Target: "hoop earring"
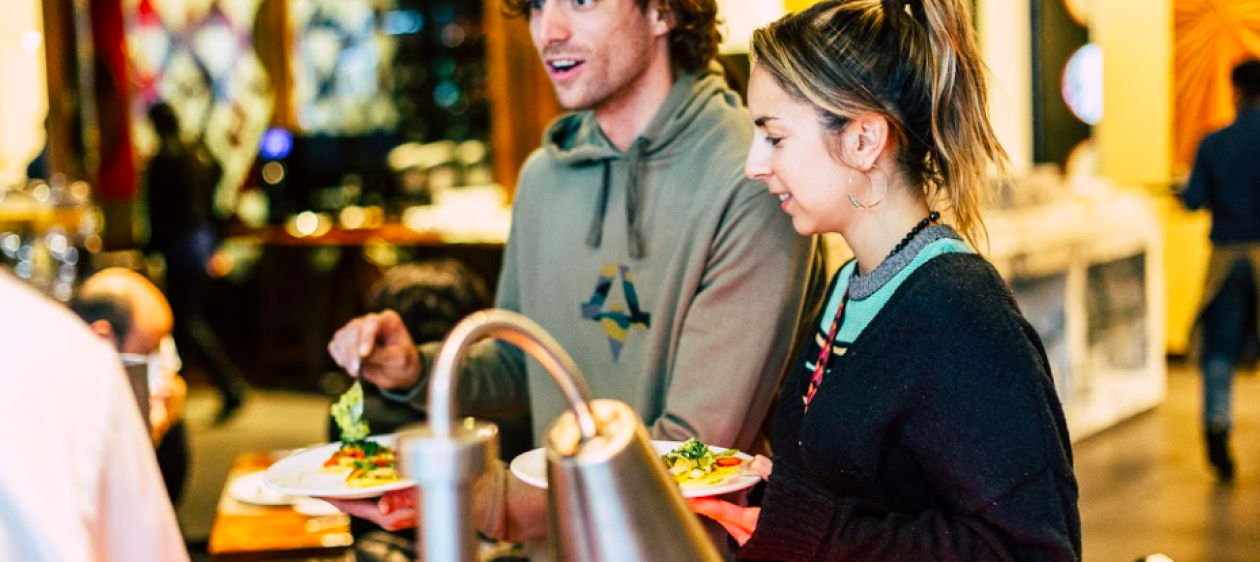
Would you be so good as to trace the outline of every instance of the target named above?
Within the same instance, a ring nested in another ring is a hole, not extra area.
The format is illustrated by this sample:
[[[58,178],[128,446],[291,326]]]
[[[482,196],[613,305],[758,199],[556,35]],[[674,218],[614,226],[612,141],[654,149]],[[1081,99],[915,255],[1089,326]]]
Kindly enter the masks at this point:
[[[879,172],[879,175],[883,177],[883,188],[881,196],[875,202],[868,204],[862,204],[852,195],[852,184],[853,174],[850,174],[848,185],[848,191],[847,196],[850,204],[856,208],[867,210],[872,209],[880,204],[886,197],[888,188],[887,177],[876,167],[872,166],[872,170]],[[873,189],[875,187],[875,183],[868,172],[863,172],[868,181],[868,185]]]

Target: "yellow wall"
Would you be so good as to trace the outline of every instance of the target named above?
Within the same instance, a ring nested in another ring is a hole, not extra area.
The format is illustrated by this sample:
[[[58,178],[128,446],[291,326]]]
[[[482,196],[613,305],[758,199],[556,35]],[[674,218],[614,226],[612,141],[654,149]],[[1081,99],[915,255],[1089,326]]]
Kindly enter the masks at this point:
[[[720,48],[722,53],[747,53],[752,33],[756,29],[781,17],[785,14],[783,0],[718,0],[719,16],[724,22],[723,41]]]
[[[1166,186],[1171,179],[1172,135],[1172,0],[1109,0],[1092,4],[1091,34],[1103,53],[1104,77],[1104,118],[1095,130],[1103,174],[1121,185],[1140,187]]]
[[[1182,354],[1187,352],[1189,345],[1189,335],[1198,312],[1210,253],[1208,238],[1210,222],[1208,213],[1187,211],[1178,201],[1170,196],[1157,200],[1157,206],[1164,229],[1164,269],[1167,310],[1166,315],[1166,351],[1171,354]]]
[[[1188,334],[1197,311],[1209,248],[1207,240],[1208,220],[1204,214],[1185,211],[1169,190],[1175,173],[1173,162],[1173,104],[1172,100],[1173,0],[1110,0],[1093,4],[1092,32],[1104,55],[1104,118],[1095,131],[1103,174],[1122,186],[1143,188],[1157,197],[1164,227],[1164,267],[1163,274],[1166,293],[1166,348],[1169,353],[1181,353],[1186,350]]]
[[[978,38],[983,57],[990,70],[990,116],[997,136],[1009,155],[1016,174],[1027,172],[1031,168],[1033,137],[1032,125],[1031,6],[1030,2],[1017,0],[979,0],[977,4]]]
[[[38,0],[5,0],[4,16],[0,18],[0,89],[0,185],[25,177],[25,166],[41,149],[44,141],[43,120],[47,110],[47,100],[40,4]]]
[[[785,7],[787,12],[797,12],[810,6],[817,2],[817,0],[784,0]]]

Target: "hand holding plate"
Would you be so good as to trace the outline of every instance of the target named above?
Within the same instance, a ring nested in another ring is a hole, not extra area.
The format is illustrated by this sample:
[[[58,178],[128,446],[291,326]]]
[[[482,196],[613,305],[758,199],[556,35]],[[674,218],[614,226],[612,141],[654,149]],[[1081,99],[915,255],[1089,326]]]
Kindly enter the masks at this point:
[[[686,499],[693,512],[710,518],[721,524],[727,531],[742,547],[755,531],[760,513],[760,507],[742,507],[727,501],[709,497],[698,497]]]
[[[389,531],[395,531],[416,527],[418,523],[417,494],[414,488],[400,490],[395,490],[375,499],[366,499],[348,500],[332,498],[322,498],[348,515],[371,521]]]

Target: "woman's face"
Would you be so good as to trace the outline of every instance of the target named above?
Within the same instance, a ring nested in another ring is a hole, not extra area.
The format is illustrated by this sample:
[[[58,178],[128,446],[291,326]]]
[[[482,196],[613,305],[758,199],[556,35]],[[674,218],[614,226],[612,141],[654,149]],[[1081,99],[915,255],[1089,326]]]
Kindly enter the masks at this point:
[[[850,180],[856,197],[870,191],[866,177],[852,177],[862,173],[837,161],[828,149],[829,138],[814,107],[791,98],[768,72],[755,65],[749,81],[748,104],[756,125],[753,142],[749,150],[746,163],[746,174],[749,178],[764,181],[771,193],[779,197],[782,210],[791,216],[795,230],[803,235],[837,232],[851,219],[855,210],[847,199]]]

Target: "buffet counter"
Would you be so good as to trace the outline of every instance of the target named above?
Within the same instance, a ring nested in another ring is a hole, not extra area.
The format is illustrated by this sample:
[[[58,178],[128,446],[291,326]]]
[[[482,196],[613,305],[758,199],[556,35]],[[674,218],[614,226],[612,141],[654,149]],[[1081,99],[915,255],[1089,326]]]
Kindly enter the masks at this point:
[[[1009,209],[995,209],[984,212],[990,247],[982,251],[1010,285],[1022,312],[1040,335],[1048,356],[1073,440],[1078,440],[1158,405],[1165,396],[1166,313],[1163,220],[1165,202],[1138,192],[1117,190],[1100,181],[1083,186],[1089,195],[1071,194],[1068,185],[1057,182],[1047,200]],[[835,269],[852,256],[839,235],[828,235],[828,264]]]
[[[991,244],[988,256],[1009,283],[1024,314],[1039,333],[1047,351],[1073,439],[1081,439],[1159,404],[1166,394],[1165,331],[1166,312],[1162,231],[1158,202],[1141,193],[1099,187],[1087,195],[1074,195],[1031,207],[988,213],[987,220]]]

